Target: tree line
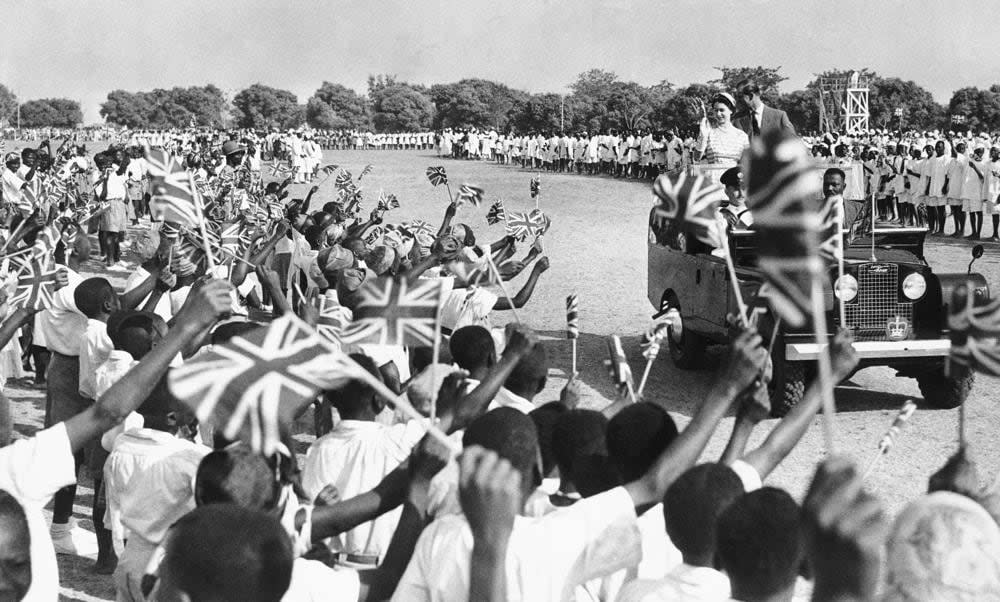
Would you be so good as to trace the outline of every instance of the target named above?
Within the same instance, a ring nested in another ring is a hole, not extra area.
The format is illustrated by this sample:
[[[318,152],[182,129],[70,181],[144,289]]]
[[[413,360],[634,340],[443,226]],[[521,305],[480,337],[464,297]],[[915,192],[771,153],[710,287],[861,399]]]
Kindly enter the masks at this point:
[[[609,129],[690,129],[700,118],[700,105],[720,90],[733,91],[739,82],[748,79],[758,82],[767,104],[785,110],[800,133],[818,130],[820,78],[848,76],[852,70],[832,70],[818,74],[804,89],[782,92],[781,83],[787,80],[779,67],[718,67],[715,80],[679,87],[665,80],[650,87],[623,80],[612,72],[595,68],[580,74],[565,94],[525,92],[494,81],[476,78],[428,86],[407,82],[389,74],[369,76],[366,95],[327,80],[302,104],[294,93],[258,83],[236,93],[231,99],[213,84],[146,91],[113,90],[101,106],[100,114],[109,124],[133,128],[220,127],[275,128],[361,129],[384,132],[455,128],[494,128],[501,131],[601,131]],[[921,129],[948,128],[954,115],[964,116],[963,129],[1000,131],[1000,84],[984,89],[969,87],[955,91],[947,106],[936,103],[929,91],[913,81],[881,75],[869,69],[859,69],[870,84],[871,127]],[[0,85],[0,116],[12,119],[19,105],[22,127],[72,127],[83,122],[78,102],[67,99],[38,99],[20,104],[11,92]]]

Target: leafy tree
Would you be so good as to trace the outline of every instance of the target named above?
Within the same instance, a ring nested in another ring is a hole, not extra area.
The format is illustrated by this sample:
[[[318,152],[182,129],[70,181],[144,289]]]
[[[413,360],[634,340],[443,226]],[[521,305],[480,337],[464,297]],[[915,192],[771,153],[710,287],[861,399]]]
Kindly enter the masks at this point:
[[[136,128],[146,127],[153,128],[188,127],[192,122],[197,126],[219,127],[223,125],[223,112],[227,103],[222,90],[210,84],[205,86],[177,87],[170,89],[155,89],[151,91],[133,93],[122,90],[115,90],[108,94],[107,101],[101,105],[100,113],[109,123]]]
[[[105,102],[101,104],[100,114],[108,123],[120,126],[126,126],[130,128],[140,128],[148,126],[148,121],[152,108],[145,93],[134,93],[123,90],[116,90],[109,93]]]
[[[725,67],[715,67],[721,74],[717,79],[707,82],[716,85],[735,96],[740,83],[747,81],[755,82],[761,89],[761,95],[765,103],[772,105],[780,94],[779,87],[780,83],[788,79],[779,73],[781,67],[747,66]]]
[[[21,125],[25,127],[74,127],[82,122],[82,113],[78,101],[62,98],[45,99],[31,100],[21,105]]]
[[[387,86],[378,86],[372,91],[371,98],[373,106],[373,124],[376,130],[384,132],[417,131],[427,129],[431,127],[434,114],[434,106],[430,98],[418,87],[403,83],[395,83]]]
[[[0,83],[0,121],[10,119],[15,112],[18,104],[16,96],[5,86]]]
[[[648,127],[648,122],[645,117],[651,112],[651,96],[648,89],[633,82],[618,82],[612,88],[610,98],[608,99],[609,119],[625,129],[634,130],[641,127]]]
[[[819,98],[817,92],[810,90],[797,90],[786,94],[782,94],[776,100],[773,106],[786,112],[798,132],[803,133],[817,130],[819,126]]]
[[[516,91],[501,83],[478,79],[465,79],[455,83],[434,85],[430,89],[429,94],[436,107],[434,127],[468,127],[504,129],[508,125],[509,114],[515,105],[516,101],[524,97],[525,93]]]
[[[661,104],[654,109],[650,119],[655,127],[665,129],[674,129],[682,135],[696,131],[698,123],[702,118],[701,103],[708,104],[711,98],[719,92],[719,88],[711,84],[693,83],[665,97],[661,97]]]
[[[967,87],[955,91],[949,103],[948,111],[949,115],[963,115],[966,120],[964,126],[971,130],[995,130],[1000,128],[1000,87],[994,86],[989,89],[983,90],[973,87]]]
[[[302,124],[303,110],[298,104],[296,95],[289,91],[270,87],[262,84],[257,83],[237,93],[233,99],[233,104],[236,110],[236,126],[244,128],[294,128]]]
[[[873,127],[898,127],[899,119],[894,114],[896,108],[902,108],[904,112],[904,128],[931,129],[940,126],[944,118],[944,108],[935,101],[930,91],[912,81],[893,77],[886,78],[878,77],[870,82],[870,99],[869,103],[870,123]]]
[[[574,122],[573,103],[564,104],[565,100],[562,95],[551,93],[543,94],[532,94],[518,101],[512,111],[512,118],[511,123],[514,128],[523,133],[535,132],[540,133],[546,133],[560,130],[560,122],[564,121],[567,125]]]
[[[369,102],[365,97],[344,86],[324,81],[321,86],[308,101],[306,107],[306,120],[311,127],[325,129],[357,129],[369,127],[371,119]]]

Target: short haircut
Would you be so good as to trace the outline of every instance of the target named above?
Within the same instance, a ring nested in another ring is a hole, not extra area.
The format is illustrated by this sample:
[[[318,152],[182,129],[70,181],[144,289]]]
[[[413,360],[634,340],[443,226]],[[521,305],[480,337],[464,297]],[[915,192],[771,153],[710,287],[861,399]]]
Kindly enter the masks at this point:
[[[157,316],[151,312],[128,310],[114,312],[109,318],[107,325],[107,333],[116,349],[127,351],[137,360],[141,359],[148,351],[148,344],[155,330]],[[137,331],[145,333],[149,339],[143,341],[136,341],[133,336]]]
[[[803,535],[801,528],[799,506],[786,491],[771,487],[765,487],[739,497],[719,517],[716,533],[716,548],[717,556],[733,584],[734,594],[738,591],[741,595],[762,598],[787,590],[794,585],[805,555]]]
[[[107,279],[100,277],[93,277],[82,281],[77,287],[74,292],[74,302],[77,307],[83,314],[89,318],[94,318],[102,312],[105,301],[112,298],[116,295],[115,289]]]
[[[740,95],[761,95],[761,89],[757,83],[751,80],[742,80],[737,86],[737,90]]]
[[[0,521],[9,521],[5,524],[23,535],[26,544],[30,549],[30,530],[24,509],[18,500],[5,490],[0,489]]]
[[[606,430],[608,422],[603,414],[595,410],[573,409],[562,414],[557,420],[553,430],[552,443],[553,453],[560,470],[560,475],[574,484],[581,495],[587,497],[616,486],[619,480],[615,471],[611,470],[606,445]]]
[[[495,452],[522,473],[522,485],[537,485],[539,476],[537,472],[538,442],[537,434],[533,421],[526,415],[518,410],[508,407],[501,407],[488,412],[474,420],[468,427],[463,436],[463,448],[477,445]]]
[[[277,519],[264,513],[228,504],[215,504],[195,509],[175,523],[167,536],[161,573],[170,584],[188,594],[191,599],[224,602],[279,602],[289,587],[292,572],[293,555],[290,537]]]
[[[452,333],[449,343],[449,348],[454,362],[462,369],[472,372],[480,368],[489,368],[491,360],[496,360],[495,343],[489,331],[484,327],[477,325],[469,325],[458,329]]]
[[[211,345],[222,345],[228,343],[233,337],[242,336],[257,329],[261,326],[256,323],[248,321],[235,321],[222,324],[215,328],[211,335]]]
[[[609,454],[625,482],[632,482],[643,476],[677,436],[678,430],[671,416],[661,406],[648,402],[639,402],[625,407],[610,420],[607,430],[607,445]]]
[[[350,379],[342,386],[336,389],[324,391],[324,395],[340,413],[352,416],[357,415],[363,411],[375,393],[369,385],[358,379]],[[357,363],[365,370],[378,380],[382,381],[381,374],[374,360],[369,356],[358,353],[352,353],[349,357]]]
[[[202,459],[197,470],[195,482],[195,501],[200,506],[212,504],[234,504],[249,509],[270,512],[276,507],[280,494],[280,485],[271,466],[262,455],[255,453],[245,444],[234,444],[224,449],[212,451]]]
[[[548,360],[544,345],[540,343],[534,346],[528,353],[519,360],[504,383],[505,388],[521,396],[534,396],[544,385],[548,371]]]
[[[832,167],[825,170],[824,174],[824,178],[828,176],[839,176],[841,179],[846,181],[846,175],[844,171],[836,167]]]
[[[536,426],[539,447],[541,455],[543,478],[551,474],[556,465],[556,461],[552,446],[553,434],[555,426],[561,415],[568,411],[567,407],[562,403],[557,401],[547,403],[536,408],[528,414]]]
[[[712,556],[714,552],[718,518],[727,507],[744,493],[742,482],[732,469],[722,464],[707,463],[692,467],[677,479],[668,489],[663,501],[663,509],[667,534],[684,556]]]

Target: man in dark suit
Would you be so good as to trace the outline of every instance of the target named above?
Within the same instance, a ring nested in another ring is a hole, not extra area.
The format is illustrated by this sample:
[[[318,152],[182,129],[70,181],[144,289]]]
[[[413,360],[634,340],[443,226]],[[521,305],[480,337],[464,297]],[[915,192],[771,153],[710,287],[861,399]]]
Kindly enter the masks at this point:
[[[745,110],[733,117],[733,123],[747,134],[749,138],[765,135],[774,131],[786,131],[791,134],[795,134],[794,128],[785,112],[765,105],[762,100],[759,86],[755,82],[745,81],[737,87],[738,97]]]

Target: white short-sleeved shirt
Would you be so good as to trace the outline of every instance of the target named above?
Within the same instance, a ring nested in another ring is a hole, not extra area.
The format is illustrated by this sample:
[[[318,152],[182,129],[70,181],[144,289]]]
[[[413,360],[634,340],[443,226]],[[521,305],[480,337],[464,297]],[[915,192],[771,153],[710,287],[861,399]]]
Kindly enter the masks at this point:
[[[106,462],[104,472],[108,502],[108,514],[112,519],[111,527],[113,534],[117,528],[127,539],[139,538],[154,546],[160,543],[168,528],[181,517],[195,508],[194,493],[194,479],[200,460],[212,450],[206,446],[191,442],[160,431],[145,428],[125,432],[116,439],[113,451]]]
[[[94,319],[88,319],[84,338],[80,341],[79,358],[79,393],[89,399],[97,399],[96,371],[108,358],[113,348],[113,344],[107,333],[107,323]]]
[[[360,579],[357,570],[341,567],[331,568],[319,561],[296,558],[293,564],[291,582],[281,602],[356,602],[360,596]]]
[[[491,401],[488,407],[488,411],[501,407],[511,407],[520,411],[525,414],[528,414],[536,408],[533,402],[515,394],[510,391],[505,387],[501,387],[498,391],[493,401]]]
[[[661,580],[637,580],[625,585],[618,596],[618,602],[717,602],[730,600],[730,584],[727,575],[708,567],[699,567],[683,564],[671,571]]]
[[[682,553],[674,545],[666,532],[665,520],[662,502],[648,510],[637,519],[642,537],[643,557],[637,568],[636,576],[640,579],[661,579],[671,570],[683,563]]]
[[[84,279],[77,272],[64,267],[60,267],[67,273],[68,284],[54,293],[52,305],[47,309],[35,315],[35,345],[45,345],[49,350],[68,356],[79,356],[80,342],[85,335],[87,327],[87,318],[76,306],[74,299],[75,290]]]
[[[510,601],[552,601],[575,600],[576,586],[637,564],[642,555],[641,540],[632,498],[623,487],[618,487],[539,518],[516,517],[508,546],[507,567],[507,596]],[[421,535],[409,564],[392,598],[395,602],[430,601],[467,601],[473,536],[464,516],[452,515],[435,520]]]
[[[335,486],[344,500],[371,490],[404,460],[426,432],[426,425],[416,421],[388,426],[374,422],[343,419],[331,432],[316,440],[308,450],[303,471],[302,485],[310,500],[314,500],[324,487],[331,484]],[[336,551],[384,556],[401,515],[401,509],[397,508],[375,519],[331,539],[330,547]]]
[[[15,205],[19,202],[25,182],[17,172],[4,167],[2,175],[2,190],[4,201],[11,204]]]
[[[76,483],[76,471],[71,447],[64,423],[60,422],[28,439],[22,439],[0,449],[0,488],[13,496],[23,506],[30,534],[30,553],[32,568],[32,582],[24,599],[27,602],[53,602],[59,598],[59,577],[56,556],[43,510],[58,489]]]
[[[495,293],[481,287],[454,288],[455,279],[450,277],[440,279],[444,282],[443,299],[441,310],[441,326],[453,331],[467,325],[478,325],[490,329],[489,315],[499,298]]]

